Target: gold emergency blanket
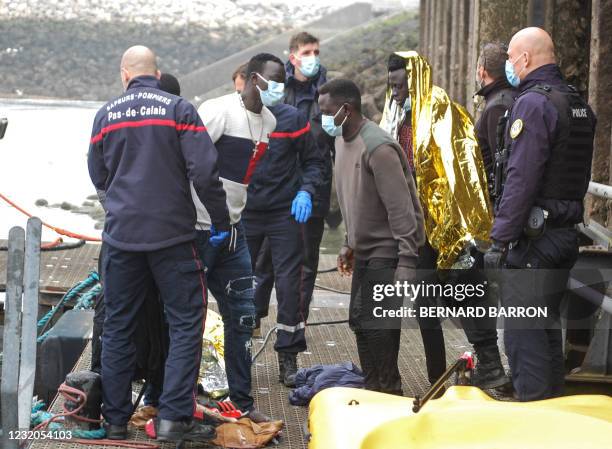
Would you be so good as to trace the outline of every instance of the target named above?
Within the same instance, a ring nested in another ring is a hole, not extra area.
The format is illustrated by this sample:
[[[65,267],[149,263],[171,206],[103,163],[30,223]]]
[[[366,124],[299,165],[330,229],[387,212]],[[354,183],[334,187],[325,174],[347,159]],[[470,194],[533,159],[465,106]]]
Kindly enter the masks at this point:
[[[493,219],[484,166],[474,130],[472,119],[464,108],[451,100],[443,89],[432,84],[430,67],[427,61],[415,51],[395,53],[406,61],[407,79],[411,102],[414,161],[419,196],[424,212],[425,228],[429,244],[439,252],[437,266],[441,269],[450,269],[463,250],[474,240],[478,246],[488,241]],[[399,118],[391,115],[401,114],[401,108],[394,107],[390,89],[388,88],[381,126],[385,128],[396,126]]]
[[[208,309],[207,312],[205,327],[202,340],[202,357],[200,366],[199,383],[202,387],[206,395],[214,399],[219,399],[227,395],[229,391],[224,361],[224,331],[223,322],[221,316],[212,310]]]

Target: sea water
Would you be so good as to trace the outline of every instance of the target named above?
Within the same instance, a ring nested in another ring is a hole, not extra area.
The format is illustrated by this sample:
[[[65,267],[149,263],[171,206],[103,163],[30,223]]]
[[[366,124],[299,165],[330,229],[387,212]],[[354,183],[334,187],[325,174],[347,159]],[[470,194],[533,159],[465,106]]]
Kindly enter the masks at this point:
[[[66,202],[80,207],[89,195],[95,195],[95,189],[90,180],[87,167],[87,154],[94,115],[102,103],[73,101],[39,100],[0,100],[0,117],[8,118],[8,126],[4,139],[0,140],[0,192],[29,212],[54,226],[90,236],[99,237],[101,231],[94,229],[95,221],[88,216],[52,207],[36,207],[37,199],[44,199],[51,205]],[[6,239],[10,228],[14,226],[26,227],[27,217],[0,199],[0,239]],[[57,233],[43,227],[43,241],[51,241],[57,238]]]
[[[0,117],[7,117],[9,122],[4,139],[0,140],[0,192],[27,211],[54,226],[87,236],[100,237],[101,231],[94,228],[95,222],[89,215],[78,214],[56,207],[39,207],[35,204],[38,199],[45,199],[50,206],[66,202],[80,207],[95,191],[88,174],[87,155],[94,115],[103,103],[91,102],[55,100],[0,100]],[[10,228],[14,226],[26,227],[27,217],[0,199],[0,240],[7,239]],[[336,254],[344,240],[344,225],[336,229],[326,229],[321,248],[321,253]],[[43,226],[43,241],[53,241],[59,236],[53,231]]]

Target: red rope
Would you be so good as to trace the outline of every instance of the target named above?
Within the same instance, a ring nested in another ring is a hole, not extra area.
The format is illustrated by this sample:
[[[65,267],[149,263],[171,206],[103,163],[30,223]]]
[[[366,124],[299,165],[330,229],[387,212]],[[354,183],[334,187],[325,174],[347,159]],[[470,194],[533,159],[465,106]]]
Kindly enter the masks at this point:
[[[63,239],[60,237],[58,237],[55,241],[43,244],[41,244],[41,249],[48,249],[56,247],[63,243]]]
[[[102,419],[94,419],[88,418],[78,415],[79,411],[83,408],[87,401],[87,397],[86,393],[78,389],[69,386],[64,383],[58,388],[58,393],[64,397],[63,412],[58,414],[36,426],[34,430],[46,430],[51,423],[62,420],[66,417],[71,417],[76,420],[85,422],[96,423],[101,423]],[[125,447],[131,449],[159,449],[159,445],[153,443],[122,440],[98,439],[87,439],[75,438],[73,439],[57,440],[72,443],[77,443],[87,445],[120,447]],[[65,400],[80,404],[73,410],[67,410]]]
[[[87,236],[69,231],[58,227],[53,226],[43,221],[42,224],[46,227],[52,230],[61,235],[81,240],[96,242],[101,242],[101,238]],[[4,195],[0,192],[0,198],[19,211],[30,218],[34,216],[19,206]]]

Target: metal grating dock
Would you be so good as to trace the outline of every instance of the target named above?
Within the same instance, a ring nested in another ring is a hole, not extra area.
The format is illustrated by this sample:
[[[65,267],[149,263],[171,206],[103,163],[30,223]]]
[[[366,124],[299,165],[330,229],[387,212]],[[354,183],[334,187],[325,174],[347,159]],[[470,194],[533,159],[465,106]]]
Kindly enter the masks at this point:
[[[92,270],[97,270],[98,258],[101,244],[87,243],[81,247],[74,249],[55,251],[43,251],[41,254],[40,277],[40,289],[41,293],[61,295],[79,282],[85,279]],[[6,273],[7,251],[0,251],[0,292],[6,288]],[[0,240],[0,247],[8,245],[6,240]]]
[[[287,396],[289,390],[277,382],[278,370],[273,344],[269,343],[253,366],[253,388],[257,406],[263,412],[277,419],[283,419],[286,424],[277,449],[306,449],[307,443],[303,436],[303,426],[307,418],[308,409],[304,407],[296,407],[289,404]],[[307,328],[308,350],[299,357],[299,366],[309,366],[317,364],[330,364],[345,361],[352,361],[358,364],[357,353],[352,332],[345,323],[340,325],[312,326]],[[402,345],[399,362],[403,380],[404,392],[407,397],[425,393],[428,386],[426,378],[424,357],[419,330],[405,328],[402,335]],[[346,319],[348,310],[344,307],[316,307],[312,308],[309,321],[313,323]],[[461,330],[445,329],[448,360],[470,349]],[[39,441],[32,444],[31,449],[78,449],[86,446],[63,442]],[[89,346],[80,359],[75,369],[80,370],[89,368],[90,359]],[[129,435],[133,439],[144,439],[144,432],[132,428]],[[269,330],[273,322],[269,317],[262,321],[263,336]],[[185,444],[187,448],[214,447],[210,445]],[[53,411],[57,412],[61,404],[57,400],[52,406]],[[254,343],[254,351],[260,347],[262,341],[257,339]],[[162,444],[161,449],[174,449],[175,445]],[[112,449],[104,446],[87,446],[93,448]],[[275,316],[275,309],[271,307],[271,316]]]

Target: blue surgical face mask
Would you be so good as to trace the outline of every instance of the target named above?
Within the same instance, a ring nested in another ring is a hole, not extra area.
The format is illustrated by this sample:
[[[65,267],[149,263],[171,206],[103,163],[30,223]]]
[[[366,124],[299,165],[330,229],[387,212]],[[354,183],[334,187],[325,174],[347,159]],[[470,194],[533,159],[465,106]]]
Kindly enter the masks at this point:
[[[518,87],[521,81],[519,76],[525,68],[523,67],[517,76],[514,69],[514,64],[522,55],[516,58],[514,62],[512,62],[508,59],[505,63],[505,71],[506,77],[509,83],[514,87]]]
[[[348,117],[347,115],[340,125],[335,125],[335,119],[340,112],[344,106],[342,106],[335,115],[331,116],[332,115],[322,115],[322,127],[325,132],[331,136],[335,136],[334,137],[342,135],[342,129],[343,125]]]
[[[267,83],[268,87],[267,90],[263,90],[256,85],[260,93],[261,101],[265,106],[270,107],[277,105],[282,102],[284,94],[284,83],[279,83],[272,80],[266,80],[264,77],[257,73],[257,77],[258,76]]]
[[[313,55],[311,56],[307,56],[300,58],[301,64],[299,67],[300,72],[307,78],[311,78],[315,76],[319,72],[320,66],[320,60],[319,56]]]

